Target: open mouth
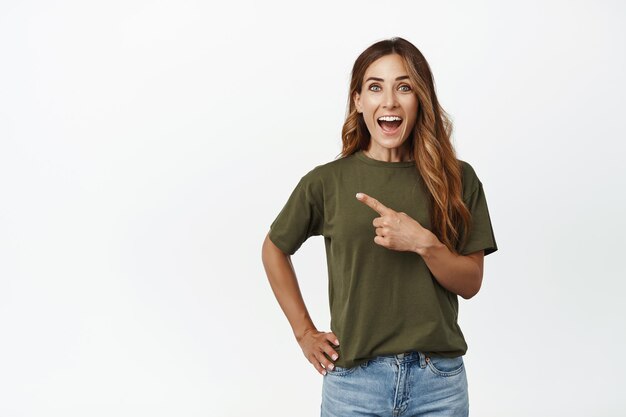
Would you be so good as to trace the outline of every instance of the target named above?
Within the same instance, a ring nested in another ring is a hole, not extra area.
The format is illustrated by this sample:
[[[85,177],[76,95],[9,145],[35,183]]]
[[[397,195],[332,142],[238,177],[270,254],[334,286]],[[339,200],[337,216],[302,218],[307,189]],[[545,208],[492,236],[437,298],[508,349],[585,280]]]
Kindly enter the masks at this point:
[[[377,121],[381,128],[385,133],[392,134],[396,132],[402,123],[403,119],[398,116],[382,116],[377,119]]]

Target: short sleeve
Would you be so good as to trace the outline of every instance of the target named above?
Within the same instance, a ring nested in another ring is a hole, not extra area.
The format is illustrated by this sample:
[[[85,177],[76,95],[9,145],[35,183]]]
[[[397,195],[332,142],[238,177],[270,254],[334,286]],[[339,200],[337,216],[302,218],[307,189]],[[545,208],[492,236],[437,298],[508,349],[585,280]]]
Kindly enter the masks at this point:
[[[269,237],[274,244],[285,253],[290,255],[294,254],[309,237],[323,234],[323,194],[321,187],[320,180],[315,178],[313,171],[301,178],[301,179],[291,194],[286,203],[270,227]]]
[[[467,198],[463,199],[471,214],[471,222],[468,237],[461,248],[457,251],[462,255],[466,255],[483,249],[485,256],[498,250],[490,217],[485,193],[483,185],[475,174],[474,170],[470,166],[469,171],[473,178],[469,181],[474,187]]]

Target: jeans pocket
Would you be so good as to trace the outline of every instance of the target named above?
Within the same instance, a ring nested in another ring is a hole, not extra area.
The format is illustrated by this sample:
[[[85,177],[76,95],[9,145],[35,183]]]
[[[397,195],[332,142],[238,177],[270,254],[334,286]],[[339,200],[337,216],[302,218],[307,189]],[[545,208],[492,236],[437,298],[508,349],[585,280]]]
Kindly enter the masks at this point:
[[[326,367],[327,375],[344,376],[349,374],[353,372],[357,368],[356,366],[352,367],[349,368],[336,365],[331,369]]]
[[[427,356],[426,359],[428,367],[433,373],[439,376],[446,377],[452,376],[461,373],[464,369],[464,364],[463,357],[461,356],[451,358],[436,356]]]

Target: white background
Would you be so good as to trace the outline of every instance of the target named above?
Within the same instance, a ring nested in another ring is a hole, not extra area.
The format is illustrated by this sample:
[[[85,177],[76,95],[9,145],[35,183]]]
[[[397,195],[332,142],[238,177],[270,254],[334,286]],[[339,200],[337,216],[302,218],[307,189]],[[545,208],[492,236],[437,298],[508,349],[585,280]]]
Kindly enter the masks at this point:
[[[624,314],[626,213],[623,122],[626,63],[626,6],[619,1],[325,2],[235,2],[125,1],[3,1],[0,5],[0,416],[319,416],[322,377],[304,357],[271,290],[261,263],[261,241],[301,175],[339,155],[351,66],[360,52],[378,40],[398,35],[414,43],[426,56],[434,73],[439,100],[455,121],[454,143],[460,158],[471,163],[484,185],[499,251],[485,258],[483,289],[471,300],[460,299],[460,323],[469,346],[465,358],[472,416],[623,416],[626,376]],[[292,257],[305,300],[318,329],[329,331],[326,264],[322,237],[314,237]]]

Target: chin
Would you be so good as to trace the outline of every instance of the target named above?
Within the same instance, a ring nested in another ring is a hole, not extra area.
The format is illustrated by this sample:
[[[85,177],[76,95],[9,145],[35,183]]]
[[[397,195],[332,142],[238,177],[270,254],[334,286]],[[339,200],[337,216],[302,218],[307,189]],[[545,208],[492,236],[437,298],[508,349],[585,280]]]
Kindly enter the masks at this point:
[[[384,148],[391,149],[399,148],[406,144],[406,139],[402,140],[401,139],[387,138],[382,138],[380,139],[372,139],[373,142],[376,142],[377,145]]]

